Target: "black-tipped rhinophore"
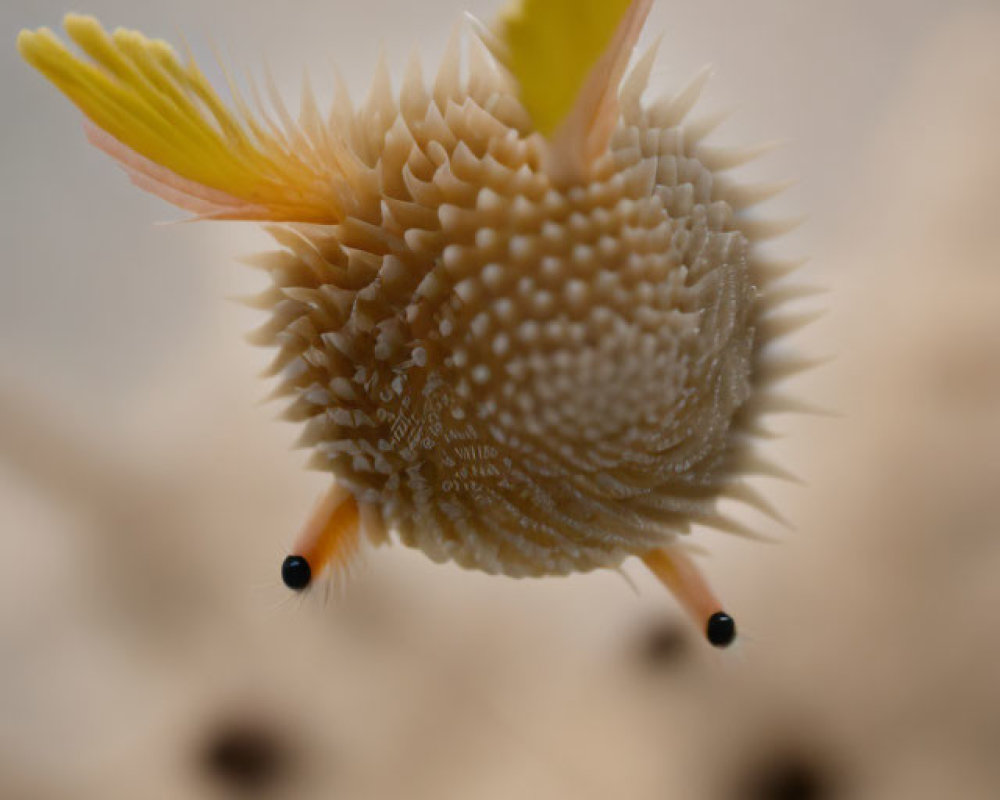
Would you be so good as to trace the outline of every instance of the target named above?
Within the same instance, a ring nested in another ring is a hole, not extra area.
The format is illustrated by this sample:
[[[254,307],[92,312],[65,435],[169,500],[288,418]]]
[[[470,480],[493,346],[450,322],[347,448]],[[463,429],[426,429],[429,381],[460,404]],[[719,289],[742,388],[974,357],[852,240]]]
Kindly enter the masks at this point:
[[[726,613],[720,611],[715,613],[710,617],[706,626],[706,635],[708,640],[713,646],[721,648],[729,646],[736,639],[736,628],[734,620]]]
[[[296,555],[290,555],[285,558],[281,567],[281,575],[283,583],[289,588],[296,591],[301,591],[307,587],[311,580],[311,568],[308,562],[304,557]]]

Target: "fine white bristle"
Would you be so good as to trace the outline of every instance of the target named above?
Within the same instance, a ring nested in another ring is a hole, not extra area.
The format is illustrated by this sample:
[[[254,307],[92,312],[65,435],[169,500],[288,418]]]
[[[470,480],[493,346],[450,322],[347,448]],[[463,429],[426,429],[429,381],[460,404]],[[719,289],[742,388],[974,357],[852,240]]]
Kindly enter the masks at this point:
[[[701,144],[696,149],[696,157],[708,169],[714,171],[724,171],[744,165],[786,144],[785,140],[773,140],[751,147],[725,147]]]
[[[642,96],[649,84],[649,78],[662,40],[661,36],[656,38],[637,61],[624,80],[619,94],[622,114],[623,119],[633,123],[639,122],[642,112]]]
[[[768,284],[776,282],[804,267],[808,260],[804,258],[794,259],[768,259],[756,257],[751,262],[751,269],[757,281]],[[773,287],[769,287],[768,292],[773,291]]]
[[[758,323],[758,329],[762,340],[770,342],[794,333],[822,318],[827,313],[827,309],[819,309],[811,311],[795,313],[791,312],[779,314],[771,314],[760,319]]]
[[[651,110],[651,122],[661,127],[672,127],[680,124],[695,105],[712,75],[713,69],[710,65],[706,65],[696,75],[689,84],[668,102],[659,104]]]
[[[778,237],[798,228],[804,221],[804,217],[798,217],[783,219],[765,219],[742,217],[737,220],[736,225],[749,238],[756,241],[764,241]]]
[[[786,191],[797,183],[797,179],[792,179],[764,184],[753,184],[723,183],[720,190],[725,196],[729,204],[736,210],[743,210],[759,204]]]
[[[790,522],[775,508],[773,504],[764,497],[762,493],[744,481],[740,481],[725,487],[721,496],[738,501],[756,510],[787,528],[791,527]]]

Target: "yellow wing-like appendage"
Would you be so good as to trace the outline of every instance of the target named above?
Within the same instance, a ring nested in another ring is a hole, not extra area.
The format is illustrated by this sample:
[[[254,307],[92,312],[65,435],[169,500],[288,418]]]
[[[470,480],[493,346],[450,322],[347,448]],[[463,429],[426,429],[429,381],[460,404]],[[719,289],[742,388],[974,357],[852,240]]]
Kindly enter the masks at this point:
[[[632,0],[517,0],[502,15],[502,28],[509,55],[509,66],[520,87],[522,102],[532,118],[537,130],[549,137],[569,113],[577,96],[593,66],[604,53]]]
[[[108,35],[93,17],[67,15],[64,21],[66,32],[91,61],[76,56],[48,29],[20,32],[17,48],[26,61],[41,72],[88,116],[87,134],[90,141],[119,161],[137,185],[203,217],[332,223],[340,221],[356,165],[346,148],[321,124],[280,128],[269,120],[261,124],[236,95],[237,113],[227,108],[192,58],[182,63],[167,42],[148,39],[139,32],[119,29]]]
[[[617,94],[619,84],[653,0],[514,0],[498,20],[497,32],[505,47],[504,58],[519,87],[521,100],[537,128],[550,142],[549,167],[555,178],[563,181],[584,180],[590,163],[606,149],[617,120]]]

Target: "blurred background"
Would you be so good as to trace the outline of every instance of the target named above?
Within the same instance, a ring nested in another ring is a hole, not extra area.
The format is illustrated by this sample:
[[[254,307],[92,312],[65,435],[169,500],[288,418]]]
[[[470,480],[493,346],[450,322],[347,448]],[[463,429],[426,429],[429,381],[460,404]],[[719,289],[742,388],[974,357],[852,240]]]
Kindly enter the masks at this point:
[[[262,277],[234,261],[267,245],[266,236],[242,224],[154,225],[183,215],[134,187],[83,138],[76,110],[18,59],[13,42],[20,27],[57,26],[68,9],[189,45],[214,77],[214,50],[238,70],[258,69],[266,55],[282,88],[294,99],[304,66],[324,91],[334,62],[361,98],[381,44],[397,79],[414,44],[432,73],[452,25],[466,9],[491,20],[498,1],[176,0],[170,4],[96,0],[72,9],[62,0],[6,0],[0,7],[0,97],[0,666],[0,796],[7,798],[306,798],[484,800],[513,798],[791,800],[1000,797],[1000,232],[995,196],[1000,186],[1000,14],[995,0],[659,0],[643,41],[665,32],[653,86],[675,92],[706,62],[717,68],[701,110],[735,109],[713,140],[737,145],[788,136],[790,144],[741,171],[748,180],[799,176],[800,186],[763,208],[768,216],[808,213],[809,222],[768,249],[812,261],[787,282],[826,286],[831,292],[802,305],[831,312],[794,339],[799,351],[837,359],[789,387],[839,417],[775,417],[767,453],[804,478],[805,485],[758,482],[795,528],[763,527],[783,541],[774,547],[698,531],[710,556],[702,564],[744,632],[737,651],[712,652],[638,563],[612,573],[519,582],[463,572],[398,547],[372,552],[347,588],[289,598],[277,567],[325,482],[289,450],[296,428],[278,421],[257,373],[269,359],[240,338],[263,319],[226,299],[262,285]]]

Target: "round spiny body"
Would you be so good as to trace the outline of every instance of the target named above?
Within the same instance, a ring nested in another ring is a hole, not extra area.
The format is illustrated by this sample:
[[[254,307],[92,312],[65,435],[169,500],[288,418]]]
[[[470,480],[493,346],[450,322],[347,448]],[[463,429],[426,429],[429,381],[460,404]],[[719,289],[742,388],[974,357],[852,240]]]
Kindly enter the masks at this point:
[[[646,107],[623,93],[621,118],[609,151],[594,166],[594,179],[585,185],[555,186],[542,166],[544,146],[504,78],[482,58],[473,62],[468,83],[457,78],[457,63],[445,67],[430,95],[412,69],[397,105],[382,75],[364,109],[343,113],[349,144],[367,170],[346,221],[336,226],[282,226],[272,231],[285,250],[271,255],[273,318],[260,339],[278,344],[282,390],[295,396],[287,415],[306,424],[301,444],[315,448],[313,464],[331,472],[360,502],[368,533],[387,529],[435,559],[514,576],[561,573],[609,566],[658,546],[712,512],[716,497],[736,471],[734,416],[750,395],[754,360],[755,291],[747,240],[712,170],[702,163],[670,104]]]

